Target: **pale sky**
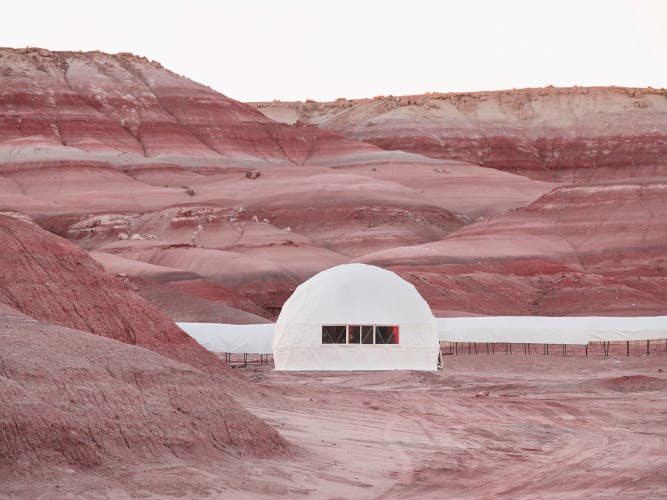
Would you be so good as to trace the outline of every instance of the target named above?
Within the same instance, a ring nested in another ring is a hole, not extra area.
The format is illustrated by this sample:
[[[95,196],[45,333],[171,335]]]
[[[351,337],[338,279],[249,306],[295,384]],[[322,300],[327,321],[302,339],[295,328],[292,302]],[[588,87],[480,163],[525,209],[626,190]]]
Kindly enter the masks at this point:
[[[431,92],[490,90],[539,86],[606,85],[667,87],[667,0],[489,0],[431,1],[313,0],[175,1],[119,0],[100,2],[92,0],[0,0],[0,45],[12,47],[38,46],[54,50],[102,50],[108,52],[132,52],[158,61],[166,67],[239,100],[325,100]]]

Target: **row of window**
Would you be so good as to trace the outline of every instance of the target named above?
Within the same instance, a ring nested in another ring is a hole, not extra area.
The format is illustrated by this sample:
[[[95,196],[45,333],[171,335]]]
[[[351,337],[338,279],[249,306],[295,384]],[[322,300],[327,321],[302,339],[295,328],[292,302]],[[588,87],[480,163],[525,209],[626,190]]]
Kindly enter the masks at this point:
[[[322,325],[322,344],[399,344],[399,326],[371,325]]]

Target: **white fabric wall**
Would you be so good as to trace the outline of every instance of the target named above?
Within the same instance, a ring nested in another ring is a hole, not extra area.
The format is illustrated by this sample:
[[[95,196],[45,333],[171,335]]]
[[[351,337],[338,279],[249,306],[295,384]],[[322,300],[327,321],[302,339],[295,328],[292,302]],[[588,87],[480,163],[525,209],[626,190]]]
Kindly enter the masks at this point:
[[[271,354],[275,326],[273,323],[265,324],[239,325],[210,323],[177,323],[177,325],[209,351],[215,352],[238,353]]]
[[[438,318],[436,321],[440,340],[459,342],[481,342],[545,343],[562,344],[588,344],[588,323],[581,318],[561,317],[549,317],[501,316],[494,317]]]
[[[658,316],[656,317],[589,317],[589,330],[588,335],[589,341],[607,341],[642,340],[667,339],[667,316]]]
[[[586,344],[592,341],[649,340],[667,338],[667,316],[649,317],[551,317],[529,316],[502,316],[494,317],[437,318],[438,336],[441,341],[466,342],[501,342],[524,343],[580,344]]]

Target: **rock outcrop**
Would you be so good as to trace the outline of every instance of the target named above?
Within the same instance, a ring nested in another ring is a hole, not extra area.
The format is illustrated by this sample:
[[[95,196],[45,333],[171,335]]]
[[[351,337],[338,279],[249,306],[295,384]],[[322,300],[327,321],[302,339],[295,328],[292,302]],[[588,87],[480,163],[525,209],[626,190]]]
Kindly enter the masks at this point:
[[[194,462],[207,459],[228,460],[241,455],[268,456],[287,452],[287,444],[273,428],[246,412],[228,393],[247,393],[247,385],[215,357],[179,329],[171,320],[128,288],[131,284],[110,276],[83,250],[25,220],[0,215],[0,345],[0,475],[34,475],[49,471],[78,470],[101,466],[128,466],[140,463],[163,463],[175,459]]]
[[[414,152],[435,158],[460,160],[527,176],[536,179],[563,182],[570,182],[667,175],[667,89],[609,87],[605,88],[555,88],[551,87],[490,92],[433,94],[354,100],[339,99],[333,102],[286,102],[254,103],[255,107],[271,118],[288,123],[310,123],[355,139],[366,141],[386,149]]]
[[[129,54],[112,55],[99,52],[53,52],[42,49],[0,49],[0,72],[3,84],[0,90],[0,142],[3,146],[2,153],[11,159],[87,159],[83,152],[118,163],[144,162],[159,158],[190,164],[209,164],[221,161],[262,165],[276,163],[300,164],[346,154],[360,155],[377,150],[374,146],[344,139],[325,130],[288,126],[272,121],[250,107],[228,98],[209,88],[168,71],[155,62]]]

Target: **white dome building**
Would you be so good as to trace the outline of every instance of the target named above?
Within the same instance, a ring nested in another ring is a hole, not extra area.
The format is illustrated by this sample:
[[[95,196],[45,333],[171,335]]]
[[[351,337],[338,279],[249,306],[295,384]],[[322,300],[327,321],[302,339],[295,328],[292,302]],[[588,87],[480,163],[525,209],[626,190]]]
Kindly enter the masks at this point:
[[[275,325],[273,350],[275,370],[436,370],[439,352],[439,343],[435,319],[428,305],[412,284],[390,271],[364,264],[344,264],[321,272],[300,285],[285,303]]]

